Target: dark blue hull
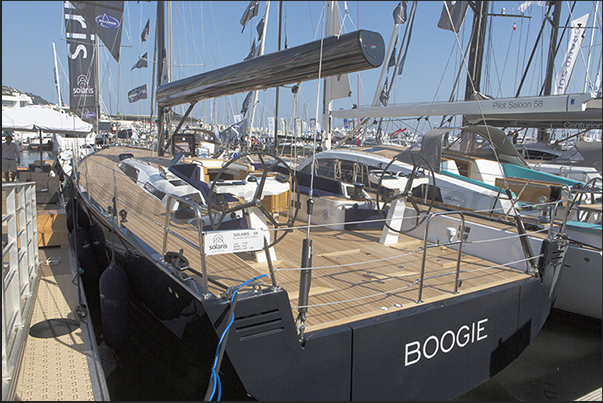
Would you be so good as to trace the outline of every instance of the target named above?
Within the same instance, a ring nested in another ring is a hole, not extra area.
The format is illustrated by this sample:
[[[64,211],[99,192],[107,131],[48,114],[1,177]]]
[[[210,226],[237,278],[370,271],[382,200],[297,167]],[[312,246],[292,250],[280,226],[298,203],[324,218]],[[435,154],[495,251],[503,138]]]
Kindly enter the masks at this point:
[[[287,291],[279,288],[239,294],[232,325],[229,329],[220,375],[223,400],[240,400],[248,396],[261,400],[448,400],[467,392],[494,376],[517,357],[536,336],[548,316],[555,297],[555,282],[563,259],[564,243],[553,241],[542,250],[541,275],[464,295],[453,295],[448,299],[321,330],[307,333],[303,346],[299,341]],[[164,370],[162,374],[178,389],[177,399],[203,399],[210,385],[211,368],[221,336],[227,327],[231,304],[227,299],[215,297],[201,300],[188,291],[175,276],[153,260],[137,238],[120,227],[112,234],[110,224],[92,208],[88,208],[91,220],[100,224],[103,229],[109,254],[127,272],[131,307],[130,342],[140,344]]]

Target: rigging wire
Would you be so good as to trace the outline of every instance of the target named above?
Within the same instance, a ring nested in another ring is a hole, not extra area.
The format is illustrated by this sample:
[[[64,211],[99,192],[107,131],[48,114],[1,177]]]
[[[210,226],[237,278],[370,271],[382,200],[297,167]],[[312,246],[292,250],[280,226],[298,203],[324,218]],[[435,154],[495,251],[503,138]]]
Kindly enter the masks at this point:
[[[487,122],[481,105],[481,101],[480,97],[475,97],[476,103],[479,109],[479,113],[481,117],[483,122]],[[474,81],[472,76],[468,73],[467,77],[470,83],[474,95],[477,93]],[[504,170],[502,170],[502,184],[508,189],[510,189]],[[495,146],[492,147],[497,164],[501,165],[501,163],[498,156],[498,152]],[[490,144],[493,144],[491,136],[489,130],[489,126],[486,125],[486,133]],[[458,48],[462,51],[458,33],[453,31],[455,34],[456,41]],[[513,203],[513,209],[515,210],[515,214],[519,215],[516,208],[516,203]],[[450,14],[450,10],[446,7],[447,12],[450,19],[452,22],[452,18]],[[468,65],[464,67],[469,71]],[[466,62],[464,59],[463,61],[464,65]]]

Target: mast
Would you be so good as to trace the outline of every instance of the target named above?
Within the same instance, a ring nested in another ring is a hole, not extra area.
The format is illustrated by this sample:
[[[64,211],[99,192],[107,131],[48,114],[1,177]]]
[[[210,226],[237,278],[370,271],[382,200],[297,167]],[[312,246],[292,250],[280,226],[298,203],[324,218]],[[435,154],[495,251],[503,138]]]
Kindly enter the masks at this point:
[[[93,58],[97,62],[93,65],[96,69],[95,92],[95,97],[94,95],[95,103],[95,109],[94,130],[97,134],[99,133],[98,126],[99,128],[100,108],[101,95],[100,92],[100,76],[101,78],[100,69],[100,47],[98,35],[95,35],[94,40],[94,54]]]
[[[487,22],[487,12],[489,1],[481,1],[477,2],[469,2],[469,6],[473,9],[474,15],[469,51],[468,66],[465,95],[465,101],[469,101],[477,99],[480,92],[481,84],[481,78],[482,64],[484,52],[485,35]],[[470,151],[475,148],[474,137],[463,137],[460,144],[461,151]],[[463,126],[469,125],[465,116],[463,116]]]
[[[166,59],[167,67],[166,65],[167,71],[167,81],[171,83],[171,70],[172,66],[171,63],[172,59],[171,55],[172,43],[172,1],[167,1],[167,32],[168,33],[167,38],[167,54]]]
[[[370,106],[374,107],[378,106],[384,78],[386,74],[389,60],[392,52],[395,38],[399,24],[395,24],[393,28],[386,55],[384,59],[385,63],[383,63],[381,74],[378,81],[375,94],[373,100],[372,105]]]
[[[389,60],[390,60],[398,31],[398,28],[401,22],[394,18],[394,27],[390,39],[387,52],[385,57],[380,76],[376,87],[374,96],[373,101],[371,107],[377,107],[380,101],[382,90],[384,77],[386,77],[389,66]],[[377,137],[377,143],[381,144],[382,140],[381,129],[381,120],[378,127],[376,135]],[[403,46],[401,43],[401,50]],[[392,80],[393,83],[393,77]],[[389,96],[389,90],[388,93]]]
[[[560,17],[561,13],[561,1],[555,1],[553,5],[554,9],[553,14],[553,19],[551,29],[551,36],[549,46],[549,50],[547,63],[545,80],[544,95],[551,95],[552,82],[553,78],[553,70],[556,53],[556,48]],[[537,142],[547,144],[550,142],[550,133],[544,128],[539,128],[537,135]]]
[[[164,1],[157,1],[157,33],[156,37],[157,45],[157,81],[159,87],[162,83],[163,61],[163,53],[165,46],[164,23]],[[157,113],[157,128],[158,132],[157,139],[157,150],[158,156],[163,156],[165,152],[164,147],[164,143],[165,139],[163,125],[164,127],[164,108],[159,105]]]
[[[591,35],[587,62],[585,79],[583,92],[586,93],[589,85],[589,76],[590,66],[592,54],[593,42],[595,34],[594,28],[592,32],[591,30]],[[596,16],[600,15],[599,14],[599,10],[598,12],[600,2],[595,2],[595,11],[593,15],[593,26],[596,26]]]
[[[468,2],[474,12],[473,24],[471,38],[470,53],[468,63],[468,72],[466,85],[465,98],[466,101],[473,100],[474,95],[480,92],[481,84],[481,77],[485,38],[485,34],[487,22],[487,11],[489,1],[480,1],[474,3]]]
[[[57,60],[55,44],[53,41],[52,46],[53,44],[54,64],[54,75],[57,92],[58,98],[58,102],[59,108],[63,108],[63,104],[61,96],[60,87],[59,76],[57,66]]]
[[[561,13],[561,1],[555,1],[553,6],[554,8],[553,15],[553,19],[551,29],[551,34],[549,46],[549,50],[547,63],[545,80],[544,95],[551,95],[551,92],[553,76],[554,61],[556,56],[557,40],[559,26],[559,22]]]
[[[275,155],[277,155],[278,149],[278,138],[279,116],[279,96],[280,88],[278,85],[276,88],[275,113],[275,120],[274,143],[274,149]],[[278,34],[277,47],[277,51],[281,50],[282,25],[283,1],[281,0],[279,3],[279,19]]]
[[[332,78],[327,76],[324,80],[323,107],[322,130],[323,128],[321,145],[324,150],[331,150],[332,119],[329,113],[332,107],[332,99],[331,95],[332,91]],[[325,37],[329,37],[335,35],[339,35],[339,32],[335,33],[334,31],[335,23],[335,19],[339,18],[338,13],[335,12],[337,5],[335,1],[329,1],[326,5],[326,12],[325,23],[326,27],[325,32]]]
[[[251,116],[250,118],[248,135],[247,136],[247,149],[249,149],[251,136],[252,132],[258,94],[258,91],[256,90],[253,95]],[[270,1],[266,1],[265,8],[265,21],[263,26],[262,37],[260,44],[259,56],[263,55],[264,49],[269,10],[270,5]],[[275,127],[277,127],[277,122],[275,122]]]

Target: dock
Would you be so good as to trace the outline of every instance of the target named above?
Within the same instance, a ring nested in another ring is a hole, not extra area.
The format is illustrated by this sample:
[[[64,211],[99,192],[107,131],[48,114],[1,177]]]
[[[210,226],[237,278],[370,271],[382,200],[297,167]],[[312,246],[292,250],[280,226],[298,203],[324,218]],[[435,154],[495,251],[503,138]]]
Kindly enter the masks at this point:
[[[68,244],[65,211],[57,204],[37,203],[37,182],[21,182],[2,183],[3,196],[2,203],[3,219],[2,223],[3,257],[3,365],[2,394],[3,400],[71,401],[76,400],[110,400],[105,378],[98,352],[93,329],[86,316],[82,314],[81,305],[86,303],[83,289],[73,268],[78,266]],[[52,193],[47,190],[41,193],[43,201],[51,201]]]

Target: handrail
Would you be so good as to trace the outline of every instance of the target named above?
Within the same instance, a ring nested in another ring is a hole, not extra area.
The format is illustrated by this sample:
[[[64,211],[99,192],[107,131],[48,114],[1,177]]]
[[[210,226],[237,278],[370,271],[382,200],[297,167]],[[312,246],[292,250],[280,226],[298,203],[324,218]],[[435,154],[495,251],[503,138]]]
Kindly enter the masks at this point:
[[[587,183],[587,187],[589,183],[593,182],[592,189],[587,188],[581,189],[574,189],[575,194],[573,199],[571,203],[568,207],[568,211],[567,213],[569,216],[570,210],[576,205],[581,205],[583,195],[589,193],[591,196],[591,204],[593,201],[593,196],[596,194],[601,194],[601,190],[597,190],[595,187],[596,181],[603,182],[602,178],[594,178]],[[569,186],[568,189],[569,191]]]
[[[166,209],[163,241],[162,250],[162,257],[165,257],[167,250],[167,239],[169,230],[171,206],[172,204],[172,199],[176,199],[177,201],[191,205],[195,213],[197,220],[197,230],[198,234],[201,264],[204,298],[209,298],[208,284],[208,280],[205,257],[205,251],[201,213],[198,204],[189,198],[184,198],[173,194],[169,194],[166,203]]]
[[[425,271],[426,255],[428,247],[427,245],[429,225],[435,216],[455,214],[459,214],[461,219],[461,228],[458,237],[459,241],[455,242],[450,241],[448,244],[441,245],[441,244],[433,246],[444,246],[448,245],[459,244],[457,255],[455,287],[453,294],[458,294],[458,281],[460,273],[460,263],[462,246],[465,229],[465,221],[464,214],[460,211],[445,211],[443,212],[438,212],[431,215],[427,220],[425,228],[423,248],[423,254],[418,298],[416,302],[419,303],[424,302],[421,300],[422,296],[423,286]]]

